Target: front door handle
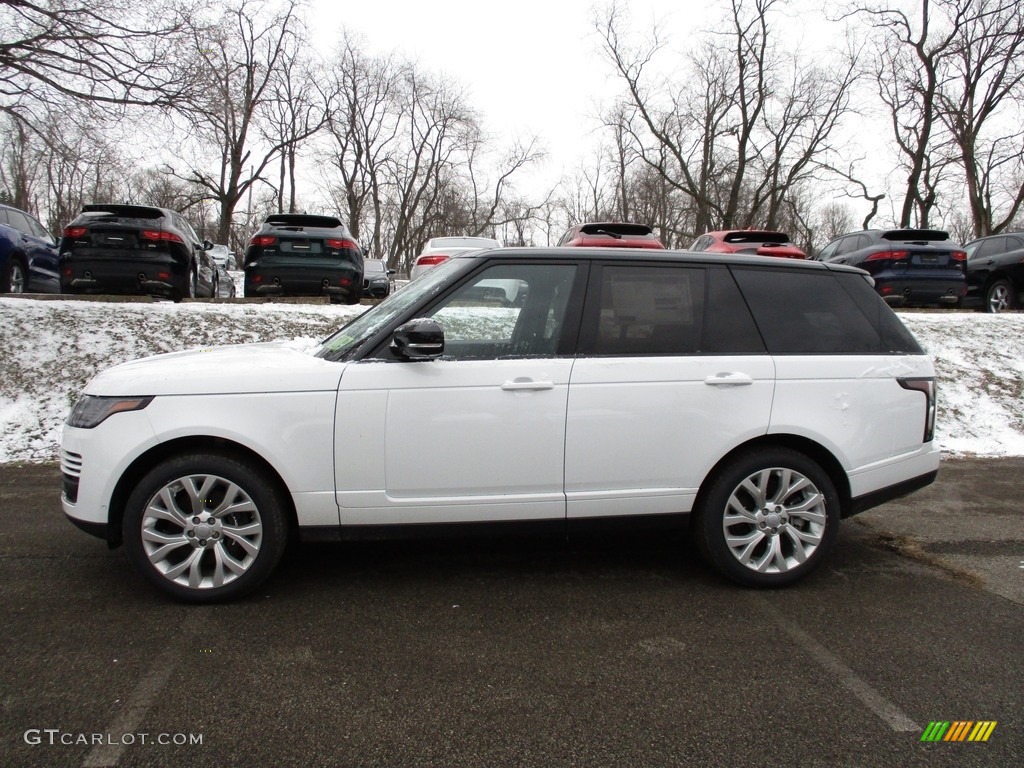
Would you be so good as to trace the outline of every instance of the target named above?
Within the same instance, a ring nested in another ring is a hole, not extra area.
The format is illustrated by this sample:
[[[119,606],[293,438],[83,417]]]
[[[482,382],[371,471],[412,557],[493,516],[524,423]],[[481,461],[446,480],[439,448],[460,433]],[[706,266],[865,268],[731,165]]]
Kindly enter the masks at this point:
[[[554,383],[551,381],[537,381],[523,377],[507,381],[500,387],[505,391],[535,391],[550,390],[554,389]]]
[[[710,376],[705,379],[705,384],[713,386],[741,386],[753,384],[753,380],[748,374],[738,373],[724,372]]]

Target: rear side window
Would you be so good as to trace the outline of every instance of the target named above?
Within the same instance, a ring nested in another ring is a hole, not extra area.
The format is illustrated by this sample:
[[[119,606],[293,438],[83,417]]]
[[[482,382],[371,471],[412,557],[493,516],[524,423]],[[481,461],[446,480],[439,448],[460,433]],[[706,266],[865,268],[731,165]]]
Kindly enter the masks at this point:
[[[920,348],[902,326],[891,310],[885,309],[890,320],[878,305],[883,302],[876,294],[869,303],[862,289],[875,293],[861,275],[850,273],[734,268],[736,280],[748,303],[770,353],[784,355],[814,354],[847,355],[890,353],[921,354]]]
[[[598,304],[588,312],[585,353],[614,356],[647,355],[684,355],[698,353],[703,325],[705,285],[705,269],[688,267],[631,266],[607,266],[601,270]]]
[[[764,354],[766,350],[752,317],[732,276],[724,266],[660,266],[632,264],[628,266],[604,266],[595,282],[599,297],[586,309],[581,354],[612,356]]]

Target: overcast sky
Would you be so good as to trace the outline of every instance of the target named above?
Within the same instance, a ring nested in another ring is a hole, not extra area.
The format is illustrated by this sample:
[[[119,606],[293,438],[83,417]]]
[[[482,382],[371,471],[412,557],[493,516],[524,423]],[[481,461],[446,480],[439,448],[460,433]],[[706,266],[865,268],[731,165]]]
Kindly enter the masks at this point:
[[[364,34],[369,50],[379,54],[398,51],[423,63],[429,70],[446,73],[465,85],[488,130],[508,136],[536,134],[542,138],[550,156],[541,175],[521,191],[541,191],[537,188],[556,183],[563,171],[576,168],[587,149],[595,146],[596,115],[622,89],[602,55],[592,21],[596,10],[607,6],[606,0],[522,0],[501,3],[476,0],[433,0],[429,3],[406,0],[377,0],[340,4],[333,0],[313,0],[310,18],[318,48],[327,56],[341,27]],[[726,0],[623,0],[634,30],[646,33],[656,25],[671,51],[692,47],[727,7]],[[827,48],[838,26],[812,20],[813,13],[821,13],[822,4],[803,0],[790,0],[779,4],[773,27],[796,46]]]

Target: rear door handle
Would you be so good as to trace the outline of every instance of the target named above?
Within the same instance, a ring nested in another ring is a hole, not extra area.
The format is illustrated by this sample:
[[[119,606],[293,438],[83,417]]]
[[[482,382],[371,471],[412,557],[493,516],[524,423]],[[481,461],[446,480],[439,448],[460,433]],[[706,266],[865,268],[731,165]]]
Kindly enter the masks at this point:
[[[517,379],[506,381],[501,388],[505,391],[535,391],[550,390],[554,389],[554,383],[551,381],[537,381],[527,378],[515,378]]]
[[[723,372],[710,376],[705,379],[705,384],[713,386],[736,386],[753,385],[753,380],[748,374],[738,373]]]

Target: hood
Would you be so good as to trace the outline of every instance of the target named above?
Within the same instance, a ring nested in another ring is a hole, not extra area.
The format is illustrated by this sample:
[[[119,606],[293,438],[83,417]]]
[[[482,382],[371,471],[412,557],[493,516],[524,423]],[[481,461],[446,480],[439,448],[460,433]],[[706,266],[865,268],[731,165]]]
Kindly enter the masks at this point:
[[[84,390],[86,394],[112,396],[220,394],[247,393],[329,391],[338,388],[344,364],[327,361],[291,347],[285,342],[264,343],[209,347],[149,357],[122,364],[102,372],[93,378]]]

